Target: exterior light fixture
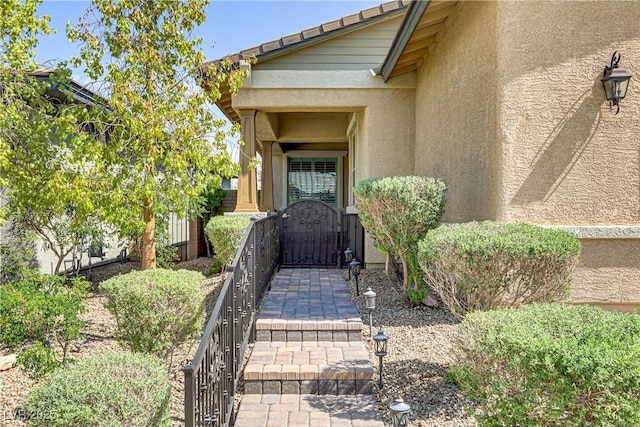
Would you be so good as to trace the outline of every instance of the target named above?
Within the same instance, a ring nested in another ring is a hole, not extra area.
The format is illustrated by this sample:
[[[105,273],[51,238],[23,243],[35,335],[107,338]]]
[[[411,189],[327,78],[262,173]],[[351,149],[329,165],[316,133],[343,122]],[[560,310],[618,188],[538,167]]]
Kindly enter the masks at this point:
[[[356,295],[359,296],[359,286],[358,277],[360,273],[360,262],[356,259],[354,258],[350,263],[350,269],[352,274],[355,278],[356,284]]]
[[[348,277],[350,281],[351,279],[351,266],[350,264],[351,262],[354,258],[354,254],[352,250],[348,247],[344,252],[345,262],[349,267],[349,275]]]
[[[388,335],[387,337],[381,329],[373,338],[375,345],[375,350],[374,354],[379,357],[379,384],[378,382],[379,389],[383,389],[383,357],[387,355],[387,347]]]
[[[392,427],[408,427],[409,423],[409,413],[411,408],[402,398],[398,398],[393,401],[389,406],[390,411],[391,409],[392,423]]]
[[[369,322],[370,336],[372,336],[372,314],[375,309],[375,303],[376,293],[369,286],[366,291],[362,294],[365,298],[365,306],[369,311]]]
[[[613,53],[610,64],[604,68],[603,77],[601,80],[605,91],[606,98],[609,103],[610,110],[612,113],[614,105],[617,111],[613,114],[618,114],[619,110],[619,103],[626,95],[629,83],[632,76],[625,70],[619,67],[620,55],[617,51]]]

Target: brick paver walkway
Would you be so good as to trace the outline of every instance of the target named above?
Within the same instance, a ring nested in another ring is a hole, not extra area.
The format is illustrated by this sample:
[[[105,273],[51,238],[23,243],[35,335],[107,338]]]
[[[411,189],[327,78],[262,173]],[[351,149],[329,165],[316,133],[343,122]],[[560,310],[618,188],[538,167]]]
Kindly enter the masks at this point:
[[[244,371],[245,394],[242,399],[234,426],[241,427],[384,427],[379,411],[372,393],[373,369],[361,337],[362,321],[340,270],[322,269],[282,269],[275,277],[256,324],[257,340]]]

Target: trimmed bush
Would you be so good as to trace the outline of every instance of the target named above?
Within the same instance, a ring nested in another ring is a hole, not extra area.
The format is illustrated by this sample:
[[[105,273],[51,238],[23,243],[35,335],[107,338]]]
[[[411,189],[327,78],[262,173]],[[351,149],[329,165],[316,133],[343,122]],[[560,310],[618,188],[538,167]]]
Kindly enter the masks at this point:
[[[353,189],[357,203],[359,218],[376,245],[384,254],[397,256],[401,260],[403,268],[403,285],[406,290],[409,277],[414,281],[414,287],[419,287],[421,280],[419,268],[415,258],[418,243],[429,230],[436,227],[444,212],[446,185],[442,180],[417,176],[396,176],[398,177],[371,178],[360,181]]]
[[[571,274],[578,261],[580,246],[578,239],[571,233],[549,229],[525,223],[500,224],[491,222],[444,225],[429,232],[419,244],[418,258],[427,282],[439,295],[446,306],[459,318],[472,311],[514,306],[525,303],[558,301],[567,297],[570,290]]]
[[[216,257],[225,267],[232,263],[248,227],[251,221],[248,217],[240,216],[214,216],[205,227],[205,231],[214,249]]]
[[[199,330],[204,321],[204,302],[205,298],[203,286],[204,276],[197,271],[153,269],[151,270],[135,271],[108,279],[100,284],[100,291],[104,293],[108,300],[106,307],[115,316],[122,341],[134,352],[152,353],[166,359],[178,345],[184,342]]]
[[[84,324],[78,317],[84,310],[83,300],[89,283],[79,278],[73,279],[68,283],[64,277],[43,274],[33,270],[24,270],[20,280],[10,282],[0,287],[0,340],[13,349],[19,349],[18,361],[31,376],[38,377],[67,361],[69,347],[74,340],[80,337],[80,331]]]
[[[26,417],[31,418],[30,425],[51,427],[82,426],[100,427],[105,426],[148,427],[169,426],[170,387],[165,367],[161,360],[153,356],[126,352],[116,352],[98,355],[58,369],[43,378],[27,396],[25,407]]]
[[[506,309],[487,312],[470,313],[460,326],[456,345],[459,361],[451,376],[460,386],[465,394],[477,403],[476,417],[480,426],[621,426],[640,426],[640,319],[637,315],[612,312],[589,306],[572,306],[559,303],[526,305],[517,309]]]

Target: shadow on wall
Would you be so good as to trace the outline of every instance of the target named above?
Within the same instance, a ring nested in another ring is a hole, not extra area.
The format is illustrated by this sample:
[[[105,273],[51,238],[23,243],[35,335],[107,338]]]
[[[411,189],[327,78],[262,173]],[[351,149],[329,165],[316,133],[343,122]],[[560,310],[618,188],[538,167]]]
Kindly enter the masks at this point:
[[[573,104],[554,128],[536,154],[530,165],[530,174],[511,201],[512,204],[520,205],[529,203],[546,201],[556,190],[568,175],[596,133],[601,119],[601,106],[604,100],[600,79],[598,76],[591,90],[585,91]]]

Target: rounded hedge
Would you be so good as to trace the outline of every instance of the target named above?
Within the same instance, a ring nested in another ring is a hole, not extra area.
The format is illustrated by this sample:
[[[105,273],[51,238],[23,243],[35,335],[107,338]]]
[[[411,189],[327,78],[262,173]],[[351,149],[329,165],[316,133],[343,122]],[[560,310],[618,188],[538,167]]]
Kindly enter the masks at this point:
[[[168,356],[176,346],[184,342],[202,327],[204,320],[204,276],[199,272],[183,270],[150,269],[142,271],[134,271],[108,279],[100,284],[100,291],[106,295],[108,301],[106,307],[115,316],[121,338],[132,351],[153,353],[164,358]]]
[[[640,317],[635,314],[613,312],[589,306],[575,306],[559,303],[526,305],[519,308],[470,313],[460,325],[455,347],[459,358],[452,375],[467,396],[474,400],[480,410],[475,414],[481,426],[509,425],[532,426],[640,426]]]
[[[214,249],[216,258],[221,262],[224,267],[232,263],[239,248],[241,242],[251,221],[247,216],[214,216],[205,227],[205,231]]]
[[[82,426],[100,427],[105,426],[148,427],[169,426],[170,388],[166,368],[160,359],[150,355],[126,352],[114,352],[95,356],[57,369],[45,376],[27,396],[25,407],[26,414],[30,419],[30,425],[51,427]]]
[[[514,223],[472,222],[470,223],[445,225],[431,231],[418,243],[418,260],[428,282],[457,317],[462,317],[469,311],[485,310],[534,302],[549,302],[564,299],[570,291],[571,275],[577,262],[581,247],[579,241],[573,234],[521,222]]]

